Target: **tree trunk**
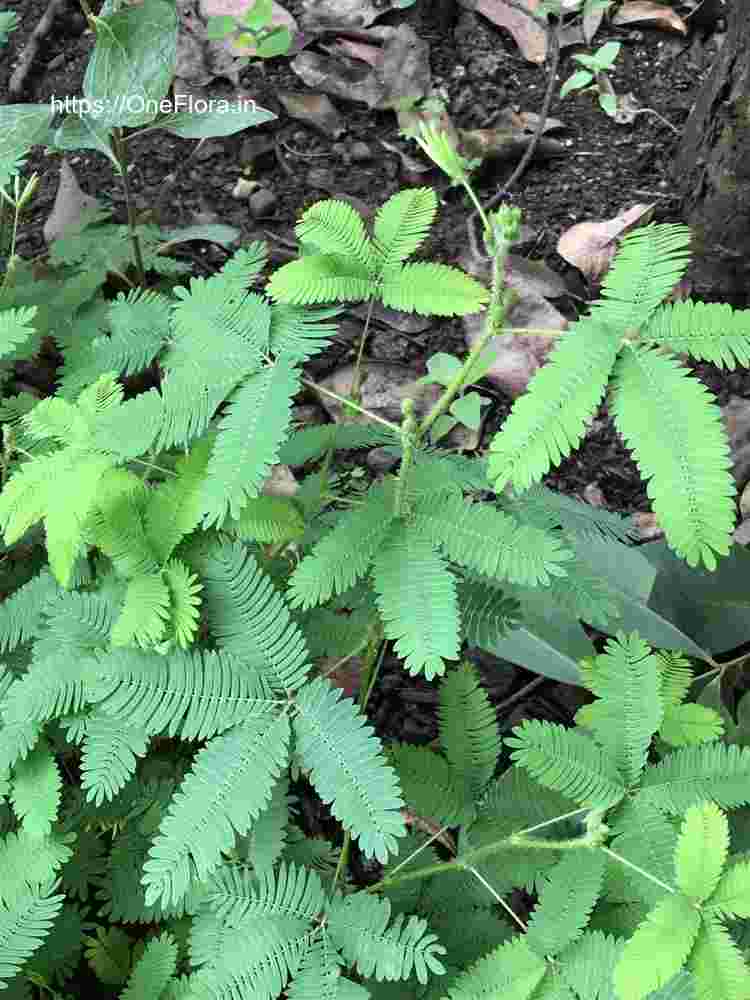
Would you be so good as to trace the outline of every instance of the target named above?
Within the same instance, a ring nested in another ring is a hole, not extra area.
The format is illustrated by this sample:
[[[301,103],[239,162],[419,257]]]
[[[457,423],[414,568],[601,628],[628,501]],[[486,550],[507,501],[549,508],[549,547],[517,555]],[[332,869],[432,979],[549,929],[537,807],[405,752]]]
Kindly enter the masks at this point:
[[[674,163],[674,181],[683,198],[683,217],[693,228],[693,265],[690,272],[695,294],[745,306],[750,300],[750,0],[728,0],[728,22],[726,36],[710,74],[703,84],[687,121]]]

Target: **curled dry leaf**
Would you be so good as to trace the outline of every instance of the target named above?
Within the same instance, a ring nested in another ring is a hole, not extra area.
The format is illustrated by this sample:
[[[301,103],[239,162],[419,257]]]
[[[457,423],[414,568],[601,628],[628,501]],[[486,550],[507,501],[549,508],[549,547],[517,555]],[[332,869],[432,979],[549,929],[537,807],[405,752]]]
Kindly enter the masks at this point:
[[[292,69],[309,86],[349,101],[362,102],[371,108],[384,109],[398,108],[403,102],[415,102],[425,97],[430,89],[429,46],[407,25],[403,24],[396,28],[372,29],[373,42],[382,40],[374,66],[345,56],[333,57],[307,51],[300,53],[291,63]]]
[[[345,38],[339,38],[334,45],[325,47],[326,51],[333,56],[338,56],[343,55],[350,58],[362,61],[374,68],[377,64],[378,60],[379,50],[378,46]]]
[[[385,140],[381,140],[380,145],[387,151],[396,155],[400,161],[401,171],[401,179],[408,184],[418,184],[420,185],[424,183],[423,174],[431,172],[434,166],[426,164],[415,157],[404,151],[398,146]]]
[[[488,129],[459,130],[455,133],[461,154],[469,159],[486,160],[505,160],[520,157],[534,136],[539,118],[536,114],[528,112],[518,113],[507,107],[496,118],[496,126]],[[545,136],[547,132],[568,127],[562,121],[552,118],[547,118],[544,123],[542,135],[534,154],[542,160],[566,154],[566,149],[562,144]]]
[[[587,44],[590,44],[601,24],[606,10],[601,6],[600,8],[588,9],[584,11],[582,23],[582,33]]]
[[[481,14],[496,25],[509,31],[523,56],[528,61],[539,64],[544,62],[547,52],[547,33],[543,26],[529,16],[499,0],[459,0],[461,6]],[[541,0],[524,0],[525,5],[534,13],[540,5]]]
[[[648,223],[655,205],[637,204],[611,219],[599,222],[586,222],[575,225],[562,234],[557,245],[557,252],[569,263],[576,267],[587,277],[593,280],[599,279],[609,267],[617,248],[616,240],[638,225]]]
[[[287,112],[291,117],[304,122],[328,137],[338,139],[346,130],[346,125],[340,115],[326,95],[285,91],[278,91],[278,97]]]
[[[371,2],[371,0],[304,0],[303,5],[302,21],[305,31],[314,32],[323,30],[333,27],[366,28],[398,4],[389,2]]]
[[[686,22],[670,7],[654,3],[649,0],[632,0],[622,5],[612,19],[612,24],[620,26],[647,21],[655,22],[656,26],[672,30],[687,35],[688,28]]]
[[[59,182],[57,193],[53,207],[43,227],[43,234],[47,245],[60,236],[69,228],[78,224],[85,213],[100,207],[95,197],[86,194],[80,187],[75,174],[67,159],[63,158],[60,165]]]

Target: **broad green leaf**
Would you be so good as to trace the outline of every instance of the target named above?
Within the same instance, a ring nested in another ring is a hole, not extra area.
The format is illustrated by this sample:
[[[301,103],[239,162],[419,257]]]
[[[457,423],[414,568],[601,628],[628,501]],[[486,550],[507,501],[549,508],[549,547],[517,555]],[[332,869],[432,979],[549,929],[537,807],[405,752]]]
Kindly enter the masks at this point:
[[[261,40],[257,46],[257,53],[258,57],[265,59],[273,58],[278,56],[285,55],[289,50],[292,41],[292,37],[288,28],[284,26],[278,26]]]
[[[271,112],[256,105],[254,101],[247,100],[217,102],[215,108],[176,111],[154,122],[139,134],[156,129],[162,129],[182,138],[199,139],[230,136],[250,127],[274,120],[277,116]]]
[[[481,422],[481,407],[488,402],[476,392],[472,392],[455,400],[451,407],[451,412],[464,424],[472,430],[478,430]]]
[[[159,109],[158,105],[167,95],[175,72],[178,22],[175,5],[167,0],[145,0],[141,4],[122,7],[113,13],[114,3],[108,1],[96,19],[96,43],[87,67],[83,83],[84,98],[90,102],[89,112],[95,115],[102,127],[134,127],[151,122]]]
[[[739,545],[733,545],[728,555],[720,560],[715,570],[709,571],[703,568],[691,568],[669,550],[665,542],[658,541],[642,547],[638,550],[658,571],[648,601],[649,607],[694,640],[701,647],[715,656],[731,650],[747,641],[750,630],[750,588],[746,585],[750,572],[750,551]]]
[[[461,362],[455,356],[442,352],[438,352],[427,360],[428,375],[423,376],[418,380],[418,384],[429,384],[436,383],[446,386],[453,380],[458,373],[461,367]]]
[[[579,660],[596,654],[593,645],[580,624],[550,604],[541,590],[531,603],[533,591],[524,603],[522,625],[502,637],[482,647],[504,660],[520,665],[531,671],[564,683],[578,685],[582,684],[578,664]]]
[[[703,660],[709,660],[709,653],[691,638],[691,632],[675,625],[669,615],[663,614],[652,606],[651,597],[657,577],[657,573],[651,561],[644,556],[643,552],[606,539],[587,538],[585,545],[579,547],[578,554],[581,560],[590,567],[592,571],[606,580],[613,600],[619,612],[618,627],[626,631],[636,631],[651,645],[657,648],[679,650]]]
[[[257,31],[265,27],[270,24],[273,11],[273,7],[272,0],[254,0],[241,17],[242,24],[252,31]]]
[[[167,231],[161,234],[164,240],[158,249],[161,253],[174,246],[191,241],[205,241],[214,243],[227,247],[241,238],[241,231],[234,227],[221,223],[209,223],[205,224],[198,224]]]
[[[38,104],[0,105],[0,187],[5,188],[10,178],[17,174],[23,165],[26,155],[32,146],[44,144],[49,141],[49,127],[54,114],[53,104]]]
[[[94,115],[86,114],[68,114],[54,133],[53,142],[55,147],[63,150],[86,149],[92,149],[105,155],[119,172],[120,168],[119,162],[112,150],[110,140],[110,131],[105,123]]]

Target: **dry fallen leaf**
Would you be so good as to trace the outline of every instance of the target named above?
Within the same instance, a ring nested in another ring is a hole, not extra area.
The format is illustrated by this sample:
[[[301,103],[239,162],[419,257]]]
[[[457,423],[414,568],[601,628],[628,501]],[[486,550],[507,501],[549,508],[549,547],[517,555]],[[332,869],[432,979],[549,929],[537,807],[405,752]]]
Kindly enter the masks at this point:
[[[429,94],[431,82],[428,44],[418,37],[411,27],[402,23],[398,28],[377,28],[368,32],[375,42],[381,41],[374,66],[345,56],[327,56],[308,51],[301,52],[291,63],[291,67],[307,86],[333,95],[348,101],[356,101],[381,110],[398,108],[402,103],[414,103]]]
[[[53,207],[43,227],[44,240],[49,244],[64,233],[69,227],[77,225],[81,220],[84,213],[100,207],[99,203],[94,197],[87,194],[80,188],[75,174],[67,159],[63,158],[60,165],[58,190]]]
[[[316,129],[323,134],[337,140],[346,130],[346,126],[340,114],[325,95],[303,92],[279,91],[277,95],[290,117],[300,120]]]
[[[686,35],[688,28],[686,23],[671,7],[662,5],[645,0],[631,0],[622,5],[612,19],[612,24],[620,26],[647,21],[655,22],[657,27],[670,29]]]
[[[562,234],[557,245],[557,252],[569,263],[576,267],[587,277],[593,280],[598,280],[608,268],[617,250],[616,240],[638,225],[648,222],[655,206],[649,205],[637,204],[609,220],[598,222],[587,222],[576,224]]]
[[[547,34],[545,29],[533,19],[515,8],[510,7],[501,0],[459,0],[461,6],[481,14],[498,26],[509,31],[525,59],[538,64],[544,63],[547,51]],[[536,11],[542,0],[523,0],[530,11]]]
[[[382,2],[367,0],[304,0],[302,20],[304,30],[314,32],[334,27],[366,28],[396,5],[386,0]]]

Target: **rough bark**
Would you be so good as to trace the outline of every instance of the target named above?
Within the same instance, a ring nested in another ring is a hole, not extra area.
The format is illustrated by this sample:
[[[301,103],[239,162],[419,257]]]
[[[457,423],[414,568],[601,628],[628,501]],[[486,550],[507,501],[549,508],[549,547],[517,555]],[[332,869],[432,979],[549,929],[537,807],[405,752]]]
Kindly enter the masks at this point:
[[[683,196],[683,217],[694,230],[694,262],[690,273],[695,293],[743,306],[750,302],[750,0],[729,0],[727,33],[711,72],[702,86],[687,122],[674,161],[674,178],[677,189]]]

